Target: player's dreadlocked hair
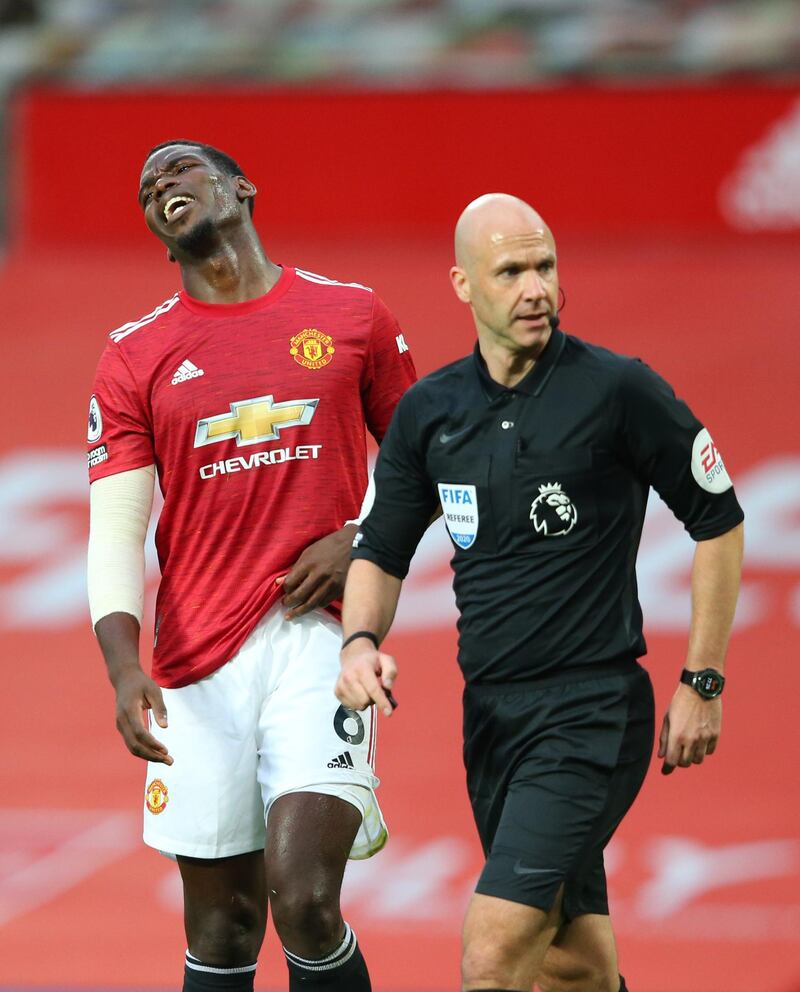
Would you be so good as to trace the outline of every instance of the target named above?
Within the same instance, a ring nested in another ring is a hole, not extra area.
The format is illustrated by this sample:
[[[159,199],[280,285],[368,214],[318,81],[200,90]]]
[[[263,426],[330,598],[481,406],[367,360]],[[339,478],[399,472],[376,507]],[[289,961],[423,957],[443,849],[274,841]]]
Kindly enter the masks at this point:
[[[207,159],[227,176],[241,176],[247,178],[241,166],[230,156],[221,150],[211,145],[192,140],[182,139],[170,139],[154,146],[148,151],[145,157],[145,162],[155,153],[165,148],[176,146],[187,146],[195,148],[202,152]],[[251,217],[254,210],[254,197],[250,197],[247,202]]]

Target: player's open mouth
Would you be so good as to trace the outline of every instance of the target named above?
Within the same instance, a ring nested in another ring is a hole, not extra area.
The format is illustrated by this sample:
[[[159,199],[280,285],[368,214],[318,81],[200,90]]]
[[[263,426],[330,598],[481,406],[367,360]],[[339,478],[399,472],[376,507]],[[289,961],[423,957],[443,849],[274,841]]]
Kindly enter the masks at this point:
[[[183,195],[178,195],[170,198],[165,205],[163,209],[164,217],[167,223],[173,222],[185,212],[190,204],[194,201],[194,197]]]

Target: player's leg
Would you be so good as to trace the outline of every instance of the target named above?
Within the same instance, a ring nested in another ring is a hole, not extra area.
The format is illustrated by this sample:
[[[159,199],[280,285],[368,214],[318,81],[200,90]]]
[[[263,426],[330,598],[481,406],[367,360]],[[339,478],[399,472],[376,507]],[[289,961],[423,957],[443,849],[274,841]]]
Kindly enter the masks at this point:
[[[178,859],[184,888],[184,914],[188,948],[185,963],[185,992],[210,989],[251,991],[266,920],[266,901],[263,860],[265,834],[264,809],[257,778],[256,724],[259,651],[258,627],[235,658],[203,681],[178,689],[164,691],[170,726],[158,732],[175,760],[172,766],[150,765],[145,806],[145,841],[151,846]]]
[[[263,850],[219,859],[200,859],[178,856],[184,894],[184,921],[188,948],[186,956],[184,991],[222,989],[249,992],[253,987],[257,959],[266,927],[267,905]]]
[[[273,923],[284,947],[290,975],[290,989],[325,987],[330,992],[362,992],[370,989],[368,972],[355,935],[343,919],[340,907],[341,886],[346,863],[361,822],[361,813],[350,803],[331,795],[300,792],[283,795],[274,802],[270,810],[267,829],[266,863]]]
[[[273,921],[285,948],[292,989],[324,987],[330,992],[369,992],[369,978],[356,936],[342,918],[338,900],[347,857],[369,857],[385,844],[386,831],[374,793],[377,782],[373,770],[376,725],[370,710],[359,713],[341,708],[332,691],[339,671],[340,627],[329,615],[317,611],[287,623],[278,611],[272,616],[270,646],[275,685],[259,718],[259,779],[267,815],[267,878]]]

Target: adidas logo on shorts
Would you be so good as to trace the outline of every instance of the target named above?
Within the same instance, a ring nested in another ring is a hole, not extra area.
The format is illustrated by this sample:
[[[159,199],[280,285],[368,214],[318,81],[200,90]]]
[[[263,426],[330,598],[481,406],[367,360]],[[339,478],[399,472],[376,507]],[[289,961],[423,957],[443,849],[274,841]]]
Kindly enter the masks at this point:
[[[196,366],[190,360],[186,359],[181,364],[174,374],[170,384],[174,385],[204,375],[204,371]]]
[[[344,752],[331,760],[326,767],[331,768],[336,768],[353,769],[354,765],[352,758],[349,752]]]

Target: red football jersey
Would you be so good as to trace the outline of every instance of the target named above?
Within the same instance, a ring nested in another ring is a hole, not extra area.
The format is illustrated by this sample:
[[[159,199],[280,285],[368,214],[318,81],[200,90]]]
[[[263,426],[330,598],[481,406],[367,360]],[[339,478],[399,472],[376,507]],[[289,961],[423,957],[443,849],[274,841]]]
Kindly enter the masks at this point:
[[[263,614],[283,594],[275,579],[285,575],[306,547],[358,515],[367,481],[366,427],[380,442],[400,396],[417,377],[398,321],[371,290],[356,283],[343,284],[299,269],[284,268],[277,284],[264,297],[238,304],[206,304],[179,292],[147,316],[114,330],[98,366],[89,415],[89,480],[155,463],[165,503],[155,533],[162,576],[157,599],[153,678],[164,687],[179,687],[208,675],[232,657]]]

